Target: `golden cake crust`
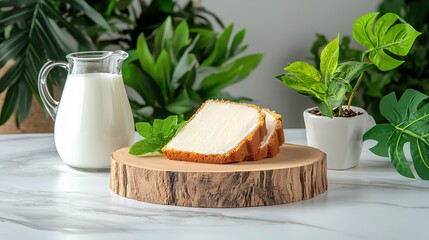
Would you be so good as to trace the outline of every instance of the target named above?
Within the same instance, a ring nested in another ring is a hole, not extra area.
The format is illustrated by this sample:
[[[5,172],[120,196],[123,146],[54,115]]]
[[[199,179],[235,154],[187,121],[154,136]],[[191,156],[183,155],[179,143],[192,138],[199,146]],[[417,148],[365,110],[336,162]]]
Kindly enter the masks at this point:
[[[246,157],[246,161],[247,160],[251,161],[260,160],[264,158],[271,158],[275,156],[279,153],[279,149],[281,145],[283,145],[284,141],[285,141],[282,122],[282,118],[280,114],[278,114],[274,111],[272,111],[266,108],[262,109],[274,116],[276,123],[275,131],[273,133],[268,141],[266,145],[258,147],[258,150]]]

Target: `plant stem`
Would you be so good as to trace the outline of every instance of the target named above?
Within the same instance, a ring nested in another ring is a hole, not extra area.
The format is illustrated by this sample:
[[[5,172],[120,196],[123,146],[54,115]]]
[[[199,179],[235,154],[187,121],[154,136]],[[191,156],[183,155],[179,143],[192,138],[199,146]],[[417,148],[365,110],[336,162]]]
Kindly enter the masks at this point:
[[[339,114],[338,112],[339,117],[342,117],[343,113],[342,104],[339,108]]]
[[[361,73],[352,91],[348,101],[348,110],[350,110],[350,108],[352,101],[353,98],[355,93],[356,92],[359,85],[363,77],[364,72],[362,73]]]
[[[352,91],[348,101],[348,110],[350,110],[350,107],[355,94],[355,92],[356,92],[363,77],[364,73],[365,72],[362,72],[359,77]],[[369,52],[366,51],[364,53],[363,51],[361,58],[361,62],[365,61],[364,60],[365,55]]]

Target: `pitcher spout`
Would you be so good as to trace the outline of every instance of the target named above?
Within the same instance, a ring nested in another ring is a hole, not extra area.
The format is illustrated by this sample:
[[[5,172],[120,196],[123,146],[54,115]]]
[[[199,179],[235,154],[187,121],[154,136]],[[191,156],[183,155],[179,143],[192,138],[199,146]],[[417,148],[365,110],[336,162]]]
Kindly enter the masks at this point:
[[[129,54],[124,51],[120,50],[117,50],[113,52],[113,55],[118,57],[118,60],[122,60],[123,62],[127,57],[128,59]]]

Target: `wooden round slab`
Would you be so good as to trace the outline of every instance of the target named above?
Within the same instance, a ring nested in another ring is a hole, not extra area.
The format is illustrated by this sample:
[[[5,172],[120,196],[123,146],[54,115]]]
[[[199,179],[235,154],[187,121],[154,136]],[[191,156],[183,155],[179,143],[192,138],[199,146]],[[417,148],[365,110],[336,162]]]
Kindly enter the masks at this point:
[[[319,150],[305,146],[284,144],[276,157],[255,161],[249,161],[223,165],[187,162],[170,160],[161,155],[157,156],[139,157],[128,154],[128,148],[123,148],[112,153],[110,187],[113,192],[125,197],[151,203],[195,207],[244,207],[281,204],[309,199],[327,190],[327,172],[326,155]]]

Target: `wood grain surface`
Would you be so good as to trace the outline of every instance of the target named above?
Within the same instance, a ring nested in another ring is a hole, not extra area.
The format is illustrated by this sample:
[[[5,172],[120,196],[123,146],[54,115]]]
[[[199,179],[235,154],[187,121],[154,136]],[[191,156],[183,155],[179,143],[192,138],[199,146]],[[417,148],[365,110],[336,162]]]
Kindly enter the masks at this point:
[[[123,148],[112,153],[111,162],[111,172],[110,187],[113,192],[125,197],[150,203],[194,207],[239,207],[262,206],[281,204],[309,199],[327,190],[327,174],[326,155],[319,150],[305,146],[284,144],[276,157],[255,161],[251,161],[229,164],[210,164],[187,162],[170,160],[161,155],[145,157],[139,157],[128,154],[128,148]]]

